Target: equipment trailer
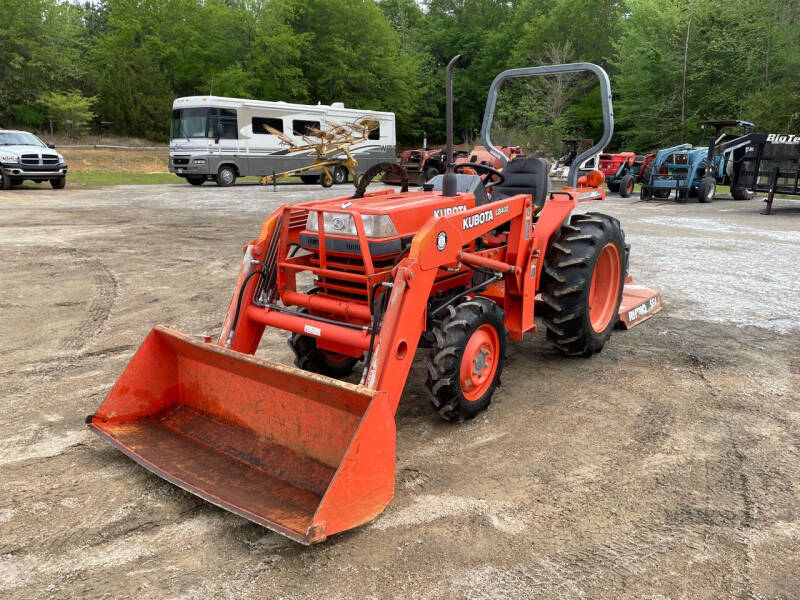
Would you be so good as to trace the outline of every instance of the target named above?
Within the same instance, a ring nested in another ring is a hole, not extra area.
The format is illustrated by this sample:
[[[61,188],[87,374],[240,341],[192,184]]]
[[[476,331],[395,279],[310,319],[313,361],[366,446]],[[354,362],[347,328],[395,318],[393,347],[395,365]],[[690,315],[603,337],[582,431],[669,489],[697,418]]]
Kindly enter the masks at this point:
[[[482,129],[483,144],[507,167],[502,171],[475,162],[458,165],[482,175],[455,174],[452,155],[452,72],[460,57],[454,57],[447,69],[448,170],[420,191],[365,190],[378,168],[365,172],[353,196],[282,206],[264,221],[260,234],[246,246],[239,278],[218,340],[189,336],[161,326],[155,327],[100,407],[86,421],[92,430],[149,470],[208,501],[307,545],[375,519],[392,499],[395,479],[395,414],[417,347],[430,345],[425,386],[438,413],[449,422],[470,419],[488,406],[502,374],[507,338],[518,340],[538,329],[533,315],[541,316],[549,340],[563,355],[588,357],[602,349],[617,322],[628,263],[628,247],[617,219],[596,212],[573,213],[579,202],[604,199],[600,172],[578,180],[576,167],[610,141],[613,125],[609,79],[600,67],[587,63],[515,69],[498,74],[490,89]],[[603,140],[575,161],[564,191],[547,193],[547,165],[539,158],[519,156],[510,162],[491,142],[490,135],[499,86],[508,79],[589,70],[600,79],[604,121]],[[286,330],[296,357],[295,368],[254,356],[266,326]],[[655,294],[637,289],[640,299],[625,309],[636,319],[653,312]],[[363,358],[364,366],[360,385],[339,381]],[[315,287],[301,291],[297,274],[312,274]]]
[[[730,154],[731,169],[730,184],[732,194],[735,199],[749,199],[752,192],[766,193],[764,214],[771,214],[772,204],[776,193],[793,196],[800,196],[800,135],[757,133],[726,140],[712,139],[709,149],[709,158],[723,154]]]

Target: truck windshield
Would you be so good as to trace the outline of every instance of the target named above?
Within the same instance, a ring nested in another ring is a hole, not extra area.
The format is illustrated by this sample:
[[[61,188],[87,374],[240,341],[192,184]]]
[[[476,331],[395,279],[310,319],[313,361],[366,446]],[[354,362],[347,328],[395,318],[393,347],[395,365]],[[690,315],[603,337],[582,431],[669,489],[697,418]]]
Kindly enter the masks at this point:
[[[27,132],[10,132],[0,132],[0,146],[20,145],[41,146],[45,146],[45,144],[35,136]]]
[[[238,139],[237,117],[236,110],[219,108],[185,108],[183,109],[173,109],[172,116],[172,128],[171,135],[172,139],[189,138],[215,138],[217,123],[222,123],[222,139]]]

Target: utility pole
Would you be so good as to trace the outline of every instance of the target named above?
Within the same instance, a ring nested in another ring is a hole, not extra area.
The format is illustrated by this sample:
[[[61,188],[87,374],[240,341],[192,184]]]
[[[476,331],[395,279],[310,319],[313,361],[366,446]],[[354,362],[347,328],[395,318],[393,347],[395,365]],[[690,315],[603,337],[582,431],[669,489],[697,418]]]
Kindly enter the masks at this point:
[[[681,95],[681,133],[684,135],[685,131],[686,97],[687,93],[686,84],[687,79],[688,57],[688,53],[692,15],[690,14],[687,26],[684,51],[683,64],[682,90]]]

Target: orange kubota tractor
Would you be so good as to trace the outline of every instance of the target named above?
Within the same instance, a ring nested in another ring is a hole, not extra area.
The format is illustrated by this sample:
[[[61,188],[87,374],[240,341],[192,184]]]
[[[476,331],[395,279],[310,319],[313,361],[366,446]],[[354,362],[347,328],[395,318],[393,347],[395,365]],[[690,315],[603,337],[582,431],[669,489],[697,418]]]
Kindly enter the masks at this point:
[[[154,328],[95,414],[87,418],[88,427],[146,468],[210,502],[307,545],[369,521],[381,513],[393,496],[395,476],[395,414],[417,347],[428,346],[426,387],[438,414],[450,421],[469,419],[488,406],[502,373],[507,338],[518,340],[538,329],[533,316],[540,315],[554,346],[563,354],[588,357],[604,347],[617,320],[626,274],[628,249],[617,219],[598,213],[572,213],[579,201],[603,200],[602,177],[591,178],[593,186],[579,185],[575,164],[564,191],[548,193],[547,165],[539,158],[519,156],[510,161],[491,144],[490,133],[499,86],[509,78],[588,70],[600,79],[605,127],[603,139],[586,154],[596,153],[609,142],[613,127],[608,77],[600,67],[586,63],[509,70],[498,75],[491,86],[482,129],[483,143],[507,167],[501,172],[482,164],[460,164],[483,175],[455,174],[452,161],[452,75],[458,56],[447,69],[448,170],[420,191],[365,190],[376,169],[364,175],[354,195],[281,207],[264,221],[260,234],[248,244],[228,313],[218,340],[186,335],[162,326]],[[266,326],[288,331],[297,366],[286,366],[254,355]],[[363,359],[363,374],[359,385],[342,381]],[[300,274],[315,281],[312,289],[302,289]]]

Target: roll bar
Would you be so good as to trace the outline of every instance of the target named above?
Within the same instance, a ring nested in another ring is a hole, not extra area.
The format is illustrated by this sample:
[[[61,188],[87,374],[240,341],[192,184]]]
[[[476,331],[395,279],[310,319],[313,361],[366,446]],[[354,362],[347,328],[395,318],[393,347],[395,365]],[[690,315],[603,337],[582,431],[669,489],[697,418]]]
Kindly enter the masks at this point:
[[[518,68],[504,71],[497,75],[491,85],[488,96],[481,131],[482,142],[492,155],[499,159],[505,166],[508,162],[508,158],[491,142],[490,133],[500,87],[507,79],[587,71],[593,72],[598,78],[600,83],[604,128],[603,134],[599,142],[575,158],[571,166],[567,179],[567,184],[573,187],[577,185],[578,166],[585,160],[602,151],[611,140],[613,133],[613,117],[612,98],[609,78],[604,69],[593,63],[582,62],[566,64]]]

